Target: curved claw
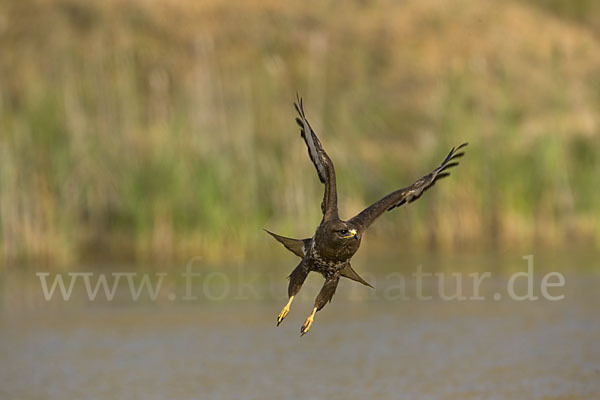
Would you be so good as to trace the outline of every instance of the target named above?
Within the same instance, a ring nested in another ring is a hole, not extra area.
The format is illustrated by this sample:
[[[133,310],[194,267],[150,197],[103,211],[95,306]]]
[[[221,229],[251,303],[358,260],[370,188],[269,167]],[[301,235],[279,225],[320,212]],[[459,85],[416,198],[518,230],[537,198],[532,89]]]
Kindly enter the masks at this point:
[[[285,318],[289,312],[289,306],[285,306],[287,307],[284,307],[278,316],[277,321],[277,325],[278,327]]]
[[[312,313],[307,318],[300,330],[301,332],[301,336],[302,336],[308,332],[310,328],[314,321],[314,317],[317,310],[317,308],[314,308]]]
[[[278,327],[288,314],[289,313],[291,304],[294,298],[294,296],[290,296],[289,300],[285,307],[283,308],[278,316],[277,321],[277,325]]]

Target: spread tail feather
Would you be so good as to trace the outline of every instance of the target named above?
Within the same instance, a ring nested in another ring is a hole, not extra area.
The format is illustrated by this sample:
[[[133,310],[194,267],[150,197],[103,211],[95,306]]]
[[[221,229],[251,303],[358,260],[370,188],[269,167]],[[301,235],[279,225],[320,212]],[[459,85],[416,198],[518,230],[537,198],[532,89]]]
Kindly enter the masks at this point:
[[[305,255],[307,246],[309,245],[311,239],[304,239],[302,240],[289,238],[276,234],[264,229],[264,230],[279,242],[287,249],[302,259]]]
[[[349,263],[341,270],[341,276],[343,276],[347,278],[363,284],[372,288],[373,288],[373,286],[367,282],[354,270],[353,269]]]

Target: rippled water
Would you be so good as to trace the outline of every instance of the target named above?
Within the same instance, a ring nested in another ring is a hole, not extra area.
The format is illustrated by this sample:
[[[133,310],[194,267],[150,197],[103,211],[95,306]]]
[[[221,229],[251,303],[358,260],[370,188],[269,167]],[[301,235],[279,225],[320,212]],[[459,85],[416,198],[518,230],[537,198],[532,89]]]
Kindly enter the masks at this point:
[[[575,273],[566,273],[565,300],[514,301],[509,299],[476,301],[409,300],[399,302],[383,296],[352,296],[363,291],[346,281],[333,301],[318,315],[310,332],[300,339],[299,328],[311,308],[317,286],[308,286],[309,295],[293,304],[290,316],[276,329],[274,320],[285,300],[277,296],[216,302],[147,302],[142,304],[77,302],[39,302],[40,288],[17,280],[4,278],[0,344],[0,398],[5,399],[285,399],[356,399],[375,398],[432,399],[600,399],[600,276],[595,272]],[[387,283],[379,278],[378,290]],[[285,290],[285,280],[281,280],[282,294]],[[504,278],[495,278],[501,287]]]

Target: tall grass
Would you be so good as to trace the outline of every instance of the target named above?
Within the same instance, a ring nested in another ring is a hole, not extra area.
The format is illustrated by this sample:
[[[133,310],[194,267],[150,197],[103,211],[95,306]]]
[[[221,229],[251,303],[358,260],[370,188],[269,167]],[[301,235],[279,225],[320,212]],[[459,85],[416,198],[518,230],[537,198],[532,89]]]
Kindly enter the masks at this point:
[[[393,189],[410,183],[435,166],[452,146],[469,140],[468,155],[454,174],[418,201],[383,218],[374,226],[372,238],[395,238],[401,248],[439,248],[448,250],[473,246],[564,246],[579,242],[600,245],[600,164],[598,132],[600,101],[600,43],[591,29],[564,22],[528,6],[502,2],[457,1],[450,4],[431,1],[357,3],[313,2],[310,7],[269,1],[238,4],[215,0],[199,4],[189,1],[174,2],[53,0],[27,0],[0,3],[0,216],[1,252],[4,263],[41,262],[64,264],[81,260],[172,260],[201,254],[208,258],[259,255],[271,244],[261,231],[262,226],[292,236],[310,236],[318,222],[321,187],[294,124],[292,102],[297,91],[305,97],[308,115],[337,166],[342,216],[349,216]]]

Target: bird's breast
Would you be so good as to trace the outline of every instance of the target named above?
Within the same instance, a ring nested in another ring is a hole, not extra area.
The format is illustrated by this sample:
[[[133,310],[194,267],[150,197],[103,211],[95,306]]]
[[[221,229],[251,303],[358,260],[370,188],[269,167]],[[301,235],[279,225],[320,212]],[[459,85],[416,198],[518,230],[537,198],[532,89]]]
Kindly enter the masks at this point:
[[[314,270],[323,274],[326,276],[335,272],[341,269],[347,263],[348,259],[341,260],[334,258],[324,257],[317,249],[313,247],[310,251],[309,256],[312,262]]]

